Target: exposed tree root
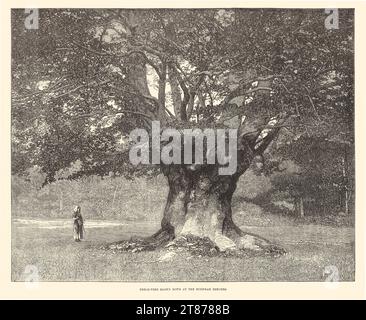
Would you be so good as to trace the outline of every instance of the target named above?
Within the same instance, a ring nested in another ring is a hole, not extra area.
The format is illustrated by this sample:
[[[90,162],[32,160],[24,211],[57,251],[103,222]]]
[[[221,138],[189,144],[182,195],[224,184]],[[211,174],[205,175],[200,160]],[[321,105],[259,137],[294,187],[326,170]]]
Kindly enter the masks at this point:
[[[223,236],[228,241],[232,242],[233,245],[223,250],[216,242],[207,237],[200,237],[190,234],[180,235],[176,238],[171,233],[161,230],[149,238],[132,238],[128,240],[112,243],[102,248],[108,250],[130,252],[134,253],[137,252],[157,250],[165,250],[179,252],[185,251],[195,256],[212,256],[235,257],[267,256],[276,257],[286,254],[286,250],[258,236],[244,233],[240,236],[236,235],[234,240],[228,238]]]
[[[108,249],[122,251],[138,252],[143,251],[150,251],[158,249],[163,247],[170,241],[174,239],[174,235],[170,232],[162,229],[153,235],[149,237],[144,238],[138,237],[133,237],[129,240],[125,240],[109,244],[103,247],[103,249]]]
[[[278,245],[264,238],[257,235],[251,233],[245,232],[238,227],[232,222],[231,222],[229,227],[224,231],[225,236],[232,240],[235,245],[235,249],[242,250],[248,250],[264,254],[265,255],[279,256],[287,253],[285,249]]]

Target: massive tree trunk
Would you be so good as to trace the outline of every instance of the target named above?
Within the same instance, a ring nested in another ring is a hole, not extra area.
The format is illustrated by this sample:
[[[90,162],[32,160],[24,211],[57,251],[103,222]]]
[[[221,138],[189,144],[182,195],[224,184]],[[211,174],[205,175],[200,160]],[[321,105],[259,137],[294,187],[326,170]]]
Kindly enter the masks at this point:
[[[164,213],[162,224],[162,229],[170,233],[175,237],[183,235],[191,235],[202,238],[207,237],[217,246],[220,251],[224,251],[228,249],[241,248],[257,249],[258,244],[254,238],[246,236],[234,223],[232,217],[231,202],[233,194],[236,188],[237,177],[225,176],[219,176],[217,173],[217,166],[213,165],[200,172],[193,171],[188,167],[169,167],[164,170],[164,174],[167,176],[169,184],[169,193]]]
[[[185,166],[168,166],[163,169],[164,175],[168,178],[169,192],[161,226],[161,230],[170,235],[170,238],[191,235],[200,238],[209,238],[219,251],[243,249],[247,249],[259,251],[264,250],[276,253],[284,253],[283,249],[258,236],[244,232],[233,221],[231,204],[233,195],[236,189],[238,179],[245,172],[249,166],[253,156],[253,152],[245,152],[245,158],[240,159],[241,163],[238,166],[238,170],[235,175],[230,176],[218,175],[218,165],[208,165],[203,167]]]
[[[243,141],[247,138],[242,138],[241,147],[238,151],[238,163],[236,172],[232,175],[219,175],[219,164],[205,165],[163,165],[162,170],[168,181],[169,191],[164,211],[160,230],[151,237],[143,239],[134,239],[129,242],[125,242],[121,248],[128,250],[150,250],[187,237],[192,238],[209,240],[212,245],[219,252],[249,250],[274,254],[284,254],[285,250],[263,238],[243,231],[233,221],[231,204],[233,195],[235,191],[239,177],[247,170],[252,160],[256,154],[254,149],[248,146],[253,145],[253,141]],[[253,140],[253,136],[248,139]]]

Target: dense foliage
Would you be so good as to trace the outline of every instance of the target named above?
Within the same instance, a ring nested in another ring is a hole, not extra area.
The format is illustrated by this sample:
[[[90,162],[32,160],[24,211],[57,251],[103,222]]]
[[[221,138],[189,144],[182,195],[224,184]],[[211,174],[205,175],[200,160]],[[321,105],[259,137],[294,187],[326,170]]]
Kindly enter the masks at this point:
[[[226,114],[245,117],[243,131],[258,130],[274,118],[286,115],[279,138],[265,154],[264,169],[271,173],[278,171],[283,161],[291,160],[300,167],[300,171],[277,179],[278,188],[293,185],[296,194],[308,193],[315,198],[321,189],[351,190],[353,182],[354,108],[353,11],[340,9],[339,29],[328,30],[323,26],[326,15],[323,10],[253,9],[165,10],[143,10],[41,9],[38,31],[24,29],[25,12],[21,10],[12,10],[12,172],[22,174],[30,167],[37,166],[46,174],[45,182],[51,182],[60,177],[60,170],[77,166],[67,178],[76,178],[85,175],[132,175],[128,159],[128,134],[133,128],[148,127],[152,119],[158,119],[167,126],[183,126],[215,127]]]

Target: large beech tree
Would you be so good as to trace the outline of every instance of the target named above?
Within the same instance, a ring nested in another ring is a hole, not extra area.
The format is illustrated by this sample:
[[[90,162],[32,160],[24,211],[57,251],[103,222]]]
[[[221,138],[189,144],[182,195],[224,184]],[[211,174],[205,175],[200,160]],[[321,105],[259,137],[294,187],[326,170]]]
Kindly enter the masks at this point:
[[[39,30],[27,30],[24,26],[25,13],[21,9],[12,11],[12,129],[13,173],[20,173],[30,166],[38,165],[47,175],[45,184],[55,181],[58,171],[79,162],[79,169],[68,178],[77,178],[83,175],[105,175],[111,172],[118,175],[150,174],[158,169],[167,177],[169,191],[160,230],[152,236],[140,241],[141,248],[155,248],[184,234],[208,238],[221,250],[247,249],[283,253],[282,248],[258,236],[246,233],[236,226],[232,218],[231,201],[238,179],[248,168],[255,157],[261,158],[278,135],[277,144],[290,144],[304,135],[353,145],[353,11],[339,10],[339,29],[327,30],[323,24],[327,15],[322,10],[222,9],[193,10],[51,9],[41,9],[39,13]],[[128,133],[135,128],[150,129],[152,120],[159,120],[162,128],[238,128],[237,170],[233,175],[218,175],[219,165],[207,164],[196,165],[180,164],[132,167],[128,158]]]

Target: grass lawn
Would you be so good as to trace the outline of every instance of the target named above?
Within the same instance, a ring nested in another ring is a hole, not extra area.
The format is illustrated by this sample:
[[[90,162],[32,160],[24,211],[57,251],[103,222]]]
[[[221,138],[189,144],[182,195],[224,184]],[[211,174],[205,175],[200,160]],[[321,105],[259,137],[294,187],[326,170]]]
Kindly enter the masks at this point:
[[[71,221],[61,220],[43,220],[23,221],[13,221],[12,244],[12,281],[24,281],[25,277],[24,271],[27,265],[35,265],[38,269],[41,281],[233,281],[324,281],[323,271],[326,266],[334,266],[338,268],[341,281],[354,281],[355,264],[354,257],[354,229],[350,227],[337,227],[314,225],[291,225],[284,222],[266,225],[252,225],[247,227],[248,231],[259,234],[284,246],[289,254],[274,259],[266,256],[245,258],[229,257],[193,257],[184,252],[175,255],[171,260],[159,262],[159,258],[167,252],[160,250],[149,252],[131,253],[106,251],[99,248],[104,244],[128,238],[132,235],[149,235],[158,229],[158,223],[120,223],[88,220],[86,226],[86,240],[76,244],[72,239],[72,230]]]

